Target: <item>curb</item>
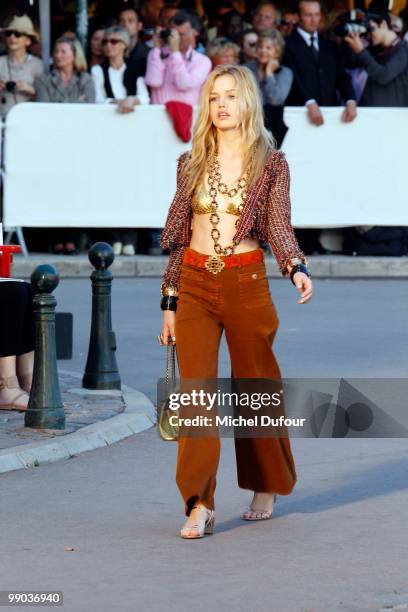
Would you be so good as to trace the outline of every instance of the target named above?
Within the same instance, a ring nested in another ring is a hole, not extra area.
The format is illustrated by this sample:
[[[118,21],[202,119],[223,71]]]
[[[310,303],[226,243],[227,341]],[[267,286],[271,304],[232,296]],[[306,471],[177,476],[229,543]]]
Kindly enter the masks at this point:
[[[127,408],[124,412],[108,419],[84,427],[70,434],[62,435],[55,439],[15,446],[7,449],[0,450],[0,473],[26,468],[36,467],[42,464],[49,463],[63,459],[68,459],[81,453],[107,446],[152,427],[156,422],[156,409],[152,402],[141,392],[123,385],[121,391],[93,391],[82,389],[71,390],[79,394],[94,395],[103,394],[122,395]]]
[[[356,257],[344,255],[312,255],[307,257],[314,278],[388,278],[392,277],[403,278],[408,278],[408,256],[392,257],[360,256]],[[17,278],[29,278],[34,268],[39,264],[48,263],[54,265],[58,270],[61,278],[88,278],[93,270],[86,255],[68,256],[58,256],[46,254],[35,254],[28,257],[16,256],[13,261],[13,276]],[[110,268],[115,278],[161,278],[165,270],[168,260],[168,256],[135,255],[135,256],[117,256]],[[267,275],[274,278],[282,278],[273,256],[267,255],[265,259]]]

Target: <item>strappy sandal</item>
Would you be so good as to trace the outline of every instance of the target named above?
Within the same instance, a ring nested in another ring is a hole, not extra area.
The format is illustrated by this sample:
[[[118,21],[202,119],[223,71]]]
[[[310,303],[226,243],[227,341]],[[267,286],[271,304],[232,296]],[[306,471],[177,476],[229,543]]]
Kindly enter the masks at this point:
[[[19,384],[21,389],[22,389],[29,394],[30,394],[32,383],[33,373],[28,373],[30,374],[23,374],[18,376]]]
[[[12,376],[7,378],[0,378],[0,391],[4,389],[17,389],[21,391],[19,392],[13,400],[9,402],[4,404],[0,402],[0,410],[7,410],[26,411],[29,397],[26,391],[21,390],[17,376]],[[18,399],[19,401],[23,397],[27,398],[27,404],[18,403]]]
[[[203,527],[198,523],[183,527],[180,532],[180,536],[185,539],[195,539],[204,537],[204,535],[208,535],[212,534],[215,522],[215,515],[214,510],[211,510],[203,506],[193,506],[192,509],[196,508],[206,513],[207,518],[206,519]],[[190,534],[193,530],[193,535]]]
[[[267,520],[271,518],[273,513],[277,496],[278,495],[274,494],[274,503],[271,511],[264,510],[260,509],[253,509],[250,505],[242,517],[243,519],[248,521]],[[246,516],[250,513],[256,516]]]

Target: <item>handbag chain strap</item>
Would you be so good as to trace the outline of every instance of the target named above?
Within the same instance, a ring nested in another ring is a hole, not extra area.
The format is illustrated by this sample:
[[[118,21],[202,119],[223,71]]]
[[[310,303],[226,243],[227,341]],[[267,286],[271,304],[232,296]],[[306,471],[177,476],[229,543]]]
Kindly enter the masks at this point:
[[[171,379],[173,383],[176,377],[175,370],[175,345],[172,344],[168,344],[166,354],[166,362],[164,379],[167,386],[169,379],[169,369],[170,371]],[[170,368],[169,366],[170,363]]]

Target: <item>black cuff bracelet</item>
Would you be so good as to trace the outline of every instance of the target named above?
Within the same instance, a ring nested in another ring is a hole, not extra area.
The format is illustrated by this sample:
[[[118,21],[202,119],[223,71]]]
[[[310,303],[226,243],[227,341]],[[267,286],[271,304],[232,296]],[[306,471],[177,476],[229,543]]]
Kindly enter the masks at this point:
[[[303,264],[296,264],[291,270],[290,274],[290,278],[291,282],[295,285],[293,278],[294,274],[298,273],[296,272],[301,272],[305,274],[309,277],[311,276],[309,271],[307,267]]]
[[[177,307],[177,303],[178,297],[174,296],[163,296],[161,300],[161,310],[167,310],[176,311]]]

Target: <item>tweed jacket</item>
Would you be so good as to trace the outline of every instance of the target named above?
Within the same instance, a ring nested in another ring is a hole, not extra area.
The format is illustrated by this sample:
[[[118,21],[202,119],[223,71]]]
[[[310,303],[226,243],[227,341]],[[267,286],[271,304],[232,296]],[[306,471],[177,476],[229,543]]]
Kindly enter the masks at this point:
[[[306,263],[305,255],[300,249],[291,224],[290,187],[290,176],[288,164],[283,151],[275,150],[270,153],[260,178],[248,188],[246,200],[234,238],[237,243],[246,237],[257,238],[270,244],[282,275],[287,276],[289,272],[287,267],[291,259],[297,257]],[[192,212],[191,203],[192,198],[186,190],[186,176],[183,172],[183,166],[191,152],[186,151],[178,159],[176,192],[169,209],[165,226],[161,234],[160,242],[161,248],[170,249],[170,255],[163,279],[163,287],[172,287],[178,289],[184,248],[190,244],[192,234],[191,225]]]

